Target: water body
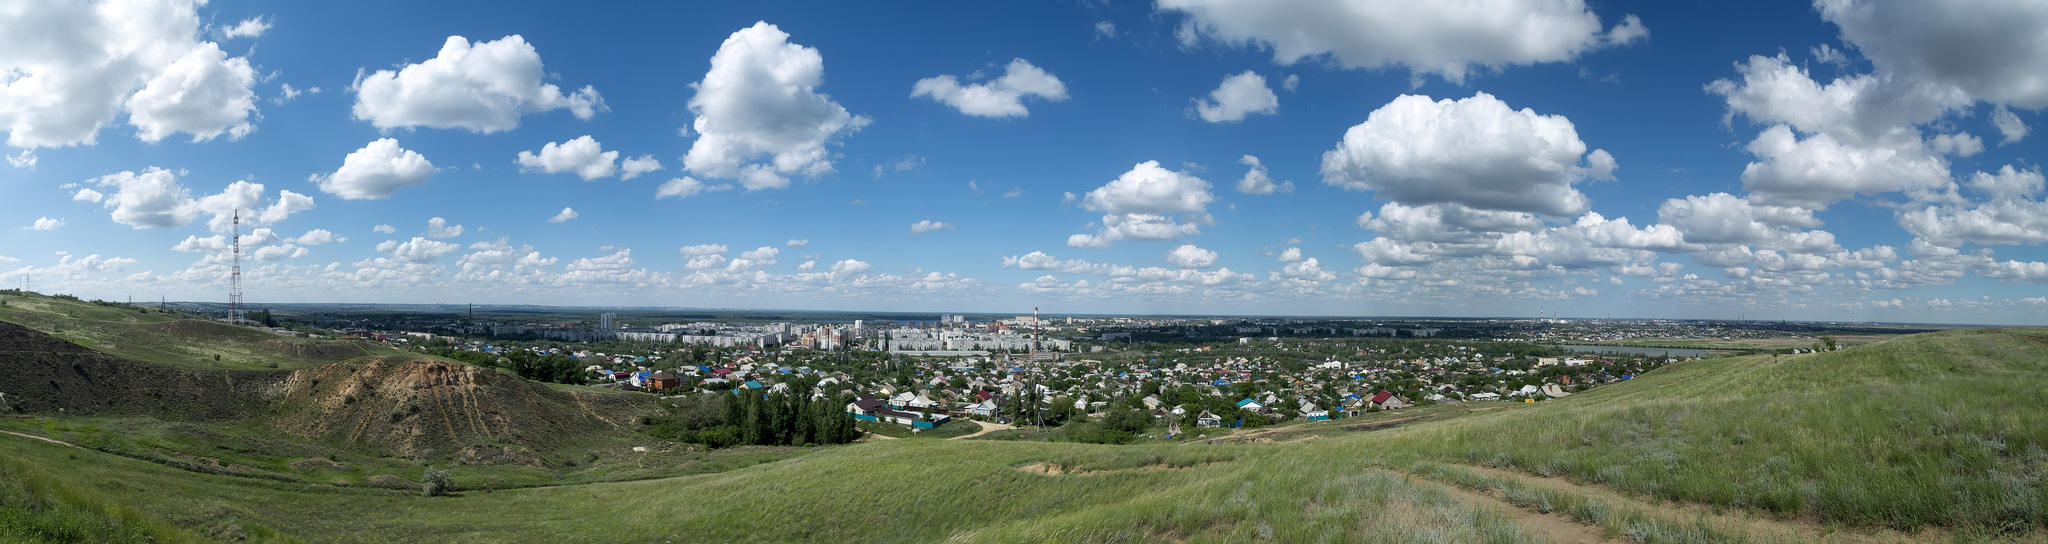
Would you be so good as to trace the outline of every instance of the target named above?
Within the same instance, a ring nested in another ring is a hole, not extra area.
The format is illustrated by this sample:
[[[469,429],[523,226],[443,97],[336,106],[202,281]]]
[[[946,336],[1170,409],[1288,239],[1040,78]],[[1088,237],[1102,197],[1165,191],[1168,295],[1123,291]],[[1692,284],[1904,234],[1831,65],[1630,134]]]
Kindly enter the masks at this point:
[[[1643,356],[1698,357],[1706,355],[1710,351],[1699,349],[1651,347],[1599,346],[1575,345],[1562,345],[1561,348],[1567,351],[1579,353],[1597,353]]]

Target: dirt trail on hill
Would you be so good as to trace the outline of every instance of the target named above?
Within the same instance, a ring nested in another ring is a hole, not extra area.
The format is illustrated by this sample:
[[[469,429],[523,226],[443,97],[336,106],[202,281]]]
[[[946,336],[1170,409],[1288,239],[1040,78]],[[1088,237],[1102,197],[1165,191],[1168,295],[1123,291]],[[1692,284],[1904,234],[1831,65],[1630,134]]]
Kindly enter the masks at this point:
[[[981,426],[981,430],[977,432],[965,435],[948,438],[948,440],[959,440],[972,438],[1000,430],[1008,430],[1017,428],[1014,426],[990,422],[975,422]]]
[[[11,431],[0,431],[0,433],[52,443],[76,448],[80,447],[70,443],[50,438]]]
[[[1448,466],[1466,469],[1483,476],[1512,481],[1556,492],[1580,495],[1606,504],[1652,512],[1660,512],[1678,520],[1705,520],[1710,526],[1736,530],[1752,537],[1785,539],[1807,542],[1853,543],[1901,543],[1951,540],[1950,535],[1934,530],[1926,530],[1914,536],[1890,530],[1851,532],[1828,529],[1814,522],[1780,520],[1736,510],[1718,511],[1707,506],[1641,499],[1602,486],[1578,484],[1562,478],[1533,476],[1489,467],[1444,463]],[[1514,507],[1492,492],[1482,494],[1447,484],[1442,485],[1465,493],[1483,496],[1508,508],[1535,514],[1524,509]],[[1551,514],[1569,523],[1577,524],[1561,514]]]
[[[1503,498],[1458,487],[1395,471],[1387,471],[1404,476],[1414,486],[1426,488],[1435,488],[1460,501],[1474,507],[1485,507],[1502,514],[1518,527],[1540,537],[1546,542],[1561,544],[1595,544],[1609,541],[1604,528],[1576,522],[1562,513],[1544,514],[1514,506]]]

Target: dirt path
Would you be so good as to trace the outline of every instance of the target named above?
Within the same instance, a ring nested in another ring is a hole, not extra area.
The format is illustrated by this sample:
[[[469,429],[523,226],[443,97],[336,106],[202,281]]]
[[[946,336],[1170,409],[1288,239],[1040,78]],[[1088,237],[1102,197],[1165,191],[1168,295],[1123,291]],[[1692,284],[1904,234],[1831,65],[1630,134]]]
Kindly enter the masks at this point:
[[[1579,523],[1560,513],[1544,514],[1514,506],[1503,498],[1487,493],[1481,493],[1403,473],[1395,472],[1405,476],[1413,485],[1426,488],[1433,487],[1462,502],[1475,507],[1485,507],[1502,514],[1518,527],[1530,533],[1540,536],[1543,541],[1561,544],[1589,544],[1607,542],[1605,528]]]
[[[981,430],[970,434],[948,438],[948,440],[958,440],[971,438],[990,433],[995,431],[1015,429],[1014,426],[991,422],[983,422],[977,421],[976,423],[981,426]]]
[[[0,431],[0,433],[17,436],[25,438],[33,439],[76,448],[76,445],[66,442],[50,438],[22,433],[9,431]]]
[[[1912,535],[1890,530],[1851,532],[1827,528],[1811,521],[1786,521],[1736,510],[1719,510],[1701,505],[1643,499],[1601,486],[1579,484],[1563,478],[1547,478],[1487,467],[1457,464],[1447,464],[1493,478],[1517,481],[1523,484],[1562,493],[1576,494],[1608,504],[1665,514],[1677,519],[1706,521],[1710,526],[1731,529],[1756,537],[1775,537],[1806,542],[1873,543],[1917,542],[1949,540],[1950,535],[1931,530]],[[1504,504],[1504,500],[1494,499]]]

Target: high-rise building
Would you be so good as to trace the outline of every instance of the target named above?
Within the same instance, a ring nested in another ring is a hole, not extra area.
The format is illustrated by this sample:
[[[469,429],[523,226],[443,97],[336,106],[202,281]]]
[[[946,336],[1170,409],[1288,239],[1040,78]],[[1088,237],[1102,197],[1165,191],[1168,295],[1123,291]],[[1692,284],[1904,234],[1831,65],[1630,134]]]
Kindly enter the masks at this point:
[[[619,328],[619,324],[615,313],[604,313],[599,316],[600,323],[598,327],[602,330],[615,330]]]

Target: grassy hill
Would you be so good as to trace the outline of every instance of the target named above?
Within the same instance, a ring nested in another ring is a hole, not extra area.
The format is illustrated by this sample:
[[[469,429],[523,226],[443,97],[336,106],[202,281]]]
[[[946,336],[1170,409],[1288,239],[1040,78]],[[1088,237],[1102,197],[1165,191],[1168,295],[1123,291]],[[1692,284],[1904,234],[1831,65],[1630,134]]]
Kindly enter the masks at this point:
[[[177,312],[89,302],[29,293],[0,296],[0,320],[26,326],[104,353],[130,359],[192,369],[223,369],[306,368],[364,356],[392,355],[400,352],[377,343],[344,339],[306,339],[286,337],[251,328],[230,325]]]
[[[1833,524],[1911,529],[1932,526],[2023,532],[2037,530],[2044,520],[2044,482],[2048,480],[2048,375],[2048,328],[1933,332],[1835,352],[1699,360],[1675,364],[1630,381],[1526,409],[1409,428],[1377,438],[1382,447],[1405,454],[1554,475],[1676,501],[1760,510],[1776,516],[1809,518]]]
[[[1700,360],[1668,366],[1632,380],[1551,402],[1476,410],[1447,407],[1416,416],[1394,411],[1358,420],[1291,426],[1261,438],[1277,443],[1100,445],[972,440],[894,440],[753,455],[774,462],[674,478],[485,490],[490,472],[457,474],[458,496],[430,498],[395,489],[207,474],[14,436],[0,436],[0,535],[39,523],[76,528],[72,541],[112,541],[146,532],[161,541],[241,535],[253,540],[508,542],[651,541],[1076,542],[1161,541],[1222,542],[1527,542],[1613,539],[1640,542],[1949,539],[2041,539],[2048,454],[2048,329],[2009,329],[1916,335],[1830,353]],[[345,392],[399,389],[398,383],[457,383],[441,371],[386,369],[322,377],[320,390],[292,403],[283,420],[328,427],[319,440],[389,413],[394,394],[352,409]],[[459,420],[494,408],[469,408],[458,387],[410,396],[450,406],[418,428],[495,428],[512,420]],[[44,418],[42,429],[16,424],[21,431],[74,441],[98,434],[48,429],[66,417]],[[386,464],[374,469],[415,480],[421,468]],[[636,454],[619,452],[596,462],[623,470]]]

